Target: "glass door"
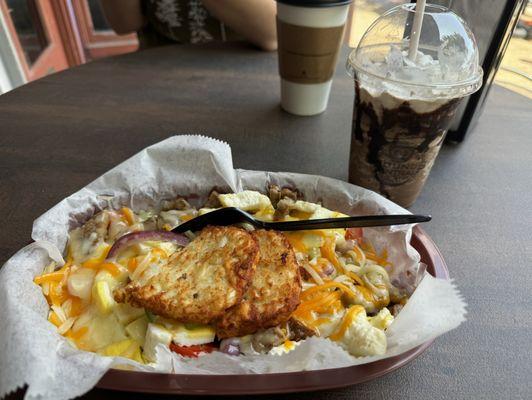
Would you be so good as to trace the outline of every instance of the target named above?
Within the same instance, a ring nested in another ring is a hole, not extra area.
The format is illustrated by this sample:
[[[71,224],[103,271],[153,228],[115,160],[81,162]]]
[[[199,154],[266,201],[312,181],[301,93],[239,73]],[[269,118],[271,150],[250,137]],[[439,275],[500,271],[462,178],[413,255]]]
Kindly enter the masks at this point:
[[[88,59],[93,59],[131,52],[138,49],[138,40],[136,34],[121,35],[117,35],[108,24],[104,16],[98,0],[77,0],[72,2],[73,8],[76,18],[79,31],[85,54]]]
[[[8,30],[12,39],[22,68],[27,80],[33,80],[48,74],[65,69],[69,66],[59,31],[58,24],[48,0],[0,0],[0,11],[3,15]]]

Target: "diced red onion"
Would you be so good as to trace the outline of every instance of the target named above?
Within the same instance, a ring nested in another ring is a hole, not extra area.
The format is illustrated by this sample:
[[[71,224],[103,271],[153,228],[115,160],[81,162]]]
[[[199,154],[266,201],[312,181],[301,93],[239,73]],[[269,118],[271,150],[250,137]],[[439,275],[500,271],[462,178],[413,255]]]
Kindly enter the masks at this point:
[[[331,275],[335,272],[335,268],[330,264],[327,264],[322,270],[323,274],[327,275],[325,276],[329,276]]]
[[[140,231],[138,232],[134,232],[121,236],[112,246],[108,254],[107,259],[111,259],[115,257],[124,249],[132,245],[146,241],[157,241],[172,242],[179,246],[185,246],[189,243],[189,239],[183,235],[168,231]]]
[[[227,338],[229,339],[225,339],[220,342],[220,351],[224,353],[229,355],[236,356],[240,355],[240,340],[237,338]]]

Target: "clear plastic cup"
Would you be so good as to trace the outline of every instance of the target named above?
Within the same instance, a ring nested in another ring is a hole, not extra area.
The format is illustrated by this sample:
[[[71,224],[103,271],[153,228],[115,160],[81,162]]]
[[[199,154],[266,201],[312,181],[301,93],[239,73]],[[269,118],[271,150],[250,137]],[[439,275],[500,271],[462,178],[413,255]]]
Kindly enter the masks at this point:
[[[350,53],[347,62],[347,70],[354,79],[355,93],[349,172],[349,181],[378,192],[405,207],[412,205],[421,191],[442,144],[448,128],[462,99],[480,88],[482,81],[482,70],[479,64],[478,50],[473,34],[464,21],[452,11],[440,6],[427,4],[425,9],[418,50],[414,61],[408,55],[416,4],[405,4],[393,8],[377,19],[364,34],[357,48]]]

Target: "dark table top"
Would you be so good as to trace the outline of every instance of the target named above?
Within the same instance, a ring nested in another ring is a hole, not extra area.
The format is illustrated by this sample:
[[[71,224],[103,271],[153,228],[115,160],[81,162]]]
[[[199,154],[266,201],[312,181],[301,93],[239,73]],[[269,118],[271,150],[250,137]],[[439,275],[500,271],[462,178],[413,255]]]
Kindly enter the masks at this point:
[[[0,97],[0,206],[4,219],[0,237],[0,263],[4,262],[18,249],[30,241],[32,221],[59,201],[142,148],[175,134],[197,133],[219,138],[231,144],[235,166],[241,168],[302,172],[346,179],[353,97],[352,84],[339,64],[327,112],[315,117],[295,117],[280,110],[276,55],[259,52],[240,44],[195,47],[169,46],[96,62],[39,80]],[[489,97],[485,110],[473,133],[462,144],[444,146],[421,196],[413,208],[417,212],[430,212],[435,219],[425,227],[440,248],[456,281],[469,304],[468,322],[442,337],[418,359],[397,371],[371,382],[339,390],[268,398],[377,399],[418,398],[442,399],[467,398],[532,398],[532,362],[531,351],[532,307],[530,263],[532,259],[532,171],[532,101],[495,85]],[[155,397],[93,390],[85,398],[151,398]]]

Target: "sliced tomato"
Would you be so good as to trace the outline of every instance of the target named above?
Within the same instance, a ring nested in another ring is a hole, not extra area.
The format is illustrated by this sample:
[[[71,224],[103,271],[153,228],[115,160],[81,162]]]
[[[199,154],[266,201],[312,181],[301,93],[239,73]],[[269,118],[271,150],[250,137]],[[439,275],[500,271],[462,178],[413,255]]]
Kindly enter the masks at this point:
[[[347,240],[355,240],[359,241],[363,236],[363,229],[361,228],[347,228],[345,236],[346,241]]]
[[[210,353],[216,349],[215,345],[213,343],[198,345],[186,346],[182,346],[172,343],[170,345],[170,350],[184,357],[197,358],[200,353]]]

